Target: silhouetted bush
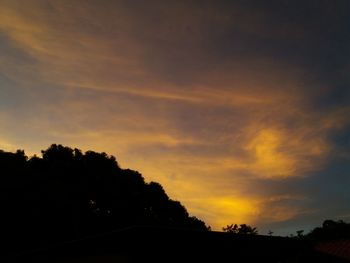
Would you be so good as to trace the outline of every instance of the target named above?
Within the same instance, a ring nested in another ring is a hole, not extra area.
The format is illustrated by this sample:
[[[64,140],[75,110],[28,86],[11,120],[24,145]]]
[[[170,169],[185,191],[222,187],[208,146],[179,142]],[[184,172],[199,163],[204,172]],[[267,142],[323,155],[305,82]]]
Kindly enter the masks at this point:
[[[240,234],[257,235],[258,233],[257,228],[246,224],[240,224],[239,226],[236,224],[230,224],[232,225],[227,225],[227,226],[222,228],[223,231],[228,233],[235,234]]]

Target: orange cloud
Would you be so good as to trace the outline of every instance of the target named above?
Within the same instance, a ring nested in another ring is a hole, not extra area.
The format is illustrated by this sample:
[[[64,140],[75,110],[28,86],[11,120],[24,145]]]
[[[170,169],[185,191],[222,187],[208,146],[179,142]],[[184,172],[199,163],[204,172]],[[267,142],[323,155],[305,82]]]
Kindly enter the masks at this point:
[[[307,176],[312,172],[322,169],[332,151],[332,144],[328,135],[343,128],[349,121],[350,108],[331,109],[327,114],[310,109],[308,87],[301,81],[306,70],[262,54],[256,56],[237,54],[230,59],[218,58],[206,50],[207,32],[202,30],[203,25],[215,25],[224,31],[234,19],[236,31],[245,30],[251,34],[262,34],[260,16],[238,18],[223,16],[220,11],[209,17],[206,8],[187,11],[179,4],[165,12],[163,6],[153,12],[168,18],[163,24],[135,14],[121,3],[91,6],[86,2],[58,1],[26,1],[4,0],[0,5],[0,30],[16,49],[33,58],[34,62],[18,63],[17,58],[2,60],[1,70],[3,74],[19,82],[36,96],[41,96],[40,107],[25,120],[18,122],[9,118],[2,119],[0,146],[12,150],[15,144],[35,154],[52,143],[61,143],[87,150],[91,149],[115,154],[122,166],[139,170],[148,181],[153,180],[161,182],[170,196],[183,202],[190,212],[201,217],[217,229],[231,223],[257,223],[261,220],[280,221],[291,219],[304,211],[298,207],[289,207],[270,201],[281,197],[251,184],[251,180],[280,181]],[[59,96],[49,101],[42,93],[49,89],[61,91]],[[285,34],[272,29],[266,35]],[[240,23],[241,19],[252,23]],[[19,72],[23,78],[17,79]],[[178,14],[183,16],[179,22]]]
[[[248,143],[246,146],[246,150],[251,154],[253,160],[250,167],[256,172],[257,176],[268,178],[284,178],[292,176],[302,176],[307,172],[321,168],[320,162],[326,157],[329,152],[329,144],[324,137],[326,135],[321,133],[314,135],[315,130],[309,127],[305,127],[295,130],[291,130],[268,128],[258,130]],[[311,137],[313,135],[316,137]]]
[[[256,137],[252,139],[247,146],[247,151],[252,151],[255,159],[252,169],[263,176],[272,177],[286,177],[294,174],[296,166],[296,160],[293,160],[293,158],[289,158],[287,154],[279,150],[283,142],[280,134],[276,131],[266,129],[259,132]]]

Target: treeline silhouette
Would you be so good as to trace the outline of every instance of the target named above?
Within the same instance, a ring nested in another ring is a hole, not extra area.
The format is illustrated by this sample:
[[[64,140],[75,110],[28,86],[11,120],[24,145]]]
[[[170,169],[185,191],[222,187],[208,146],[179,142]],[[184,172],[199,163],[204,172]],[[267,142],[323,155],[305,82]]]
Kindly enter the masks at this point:
[[[155,182],[146,183],[141,174],[136,171],[120,168],[115,158],[104,153],[89,151],[85,152],[60,145],[54,144],[42,152],[42,157],[34,156],[28,159],[23,150],[19,150],[15,153],[0,151],[1,180],[0,185],[1,219],[1,239],[10,247],[34,247],[49,243],[66,241],[115,230],[134,225],[151,226],[162,226],[204,230],[208,229],[204,222],[193,216],[190,216],[185,208],[180,202],[170,199],[160,184]]]
[[[350,223],[347,223],[342,220],[335,221],[333,220],[325,220],[322,225],[321,227],[317,227],[310,231],[305,237],[305,238],[310,239],[316,241],[335,240],[344,239],[350,239]]]
[[[231,234],[235,234],[252,235],[257,235],[258,233],[258,231],[256,227],[253,227],[249,225],[245,224],[239,224],[241,225],[234,224],[230,224],[232,225],[227,225],[227,226],[222,228],[223,232],[229,233]]]
[[[316,242],[323,241],[335,240],[344,239],[350,239],[350,224],[342,220],[336,220],[326,219],[322,224],[322,226],[313,228],[312,230],[307,233],[304,233],[304,230],[300,230],[296,231],[296,235],[291,234],[287,237],[296,238],[303,239]],[[232,234],[249,235],[259,235],[257,228],[246,224],[241,224],[239,225],[235,224],[231,224],[222,228],[222,231],[228,233]],[[272,236],[273,232],[270,230],[268,233],[269,236]]]
[[[40,247],[44,245],[79,239],[100,234],[113,232],[129,226],[168,227],[183,229],[207,231],[211,229],[201,220],[189,214],[184,206],[178,201],[170,199],[160,184],[155,182],[146,183],[141,174],[136,171],[121,168],[118,164],[115,157],[102,153],[87,150],[84,154],[81,150],[54,144],[47,149],[42,151],[42,157],[34,156],[29,158],[22,149],[14,153],[0,150],[0,203],[1,207],[0,220],[0,238],[4,250],[20,250]],[[350,224],[343,221],[326,220],[321,227],[317,227],[304,236],[303,231],[297,231],[298,236],[294,237],[318,241],[345,238],[350,238]],[[256,228],[245,224],[239,225],[234,224],[225,226],[222,231],[232,234],[256,236],[258,232]]]

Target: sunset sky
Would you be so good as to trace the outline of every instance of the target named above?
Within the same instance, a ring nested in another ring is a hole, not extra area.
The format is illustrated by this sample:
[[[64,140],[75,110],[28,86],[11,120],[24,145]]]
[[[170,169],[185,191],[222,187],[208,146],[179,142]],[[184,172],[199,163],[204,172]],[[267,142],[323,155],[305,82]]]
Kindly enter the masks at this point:
[[[350,1],[342,0],[199,1],[183,0],[176,1],[46,0],[0,0],[0,149],[8,150],[25,149],[28,155],[38,154],[54,142],[84,150],[104,151],[116,157],[121,167],[138,170],[148,182],[152,180],[161,183],[170,197],[182,202],[190,213],[202,219],[216,231],[230,223],[247,223],[258,227],[262,235],[271,230],[280,235],[290,234],[300,229],[308,230],[319,225],[326,219],[350,219]]]

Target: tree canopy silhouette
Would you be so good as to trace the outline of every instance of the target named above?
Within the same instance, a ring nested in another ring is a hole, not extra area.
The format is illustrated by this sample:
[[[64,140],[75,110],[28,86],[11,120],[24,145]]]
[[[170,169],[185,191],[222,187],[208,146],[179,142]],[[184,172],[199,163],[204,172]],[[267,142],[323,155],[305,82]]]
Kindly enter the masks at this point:
[[[310,239],[317,240],[328,240],[345,239],[349,239],[350,237],[350,223],[347,223],[342,220],[335,221],[333,220],[329,220],[329,219],[324,221],[321,227],[317,227],[312,230],[308,233],[306,237]]]
[[[1,228],[3,238],[11,239],[18,244],[19,242],[36,244],[74,239],[98,233],[111,231],[133,225],[165,226],[207,230],[205,223],[197,218],[189,215],[186,209],[180,202],[170,199],[160,184],[155,182],[146,183],[141,174],[133,170],[120,168],[115,157],[102,153],[91,151],[83,152],[78,149],[73,149],[61,145],[53,144],[47,149],[42,151],[42,157],[35,156],[28,158],[23,151],[19,150],[15,153],[0,151],[1,183],[0,199],[2,207],[2,223]]]
[[[239,226],[236,224],[230,224],[232,225],[227,225],[227,226],[222,228],[223,231],[228,233],[235,234],[240,234],[257,235],[258,233],[258,231],[256,227],[253,227],[249,225],[245,224],[240,224]]]

